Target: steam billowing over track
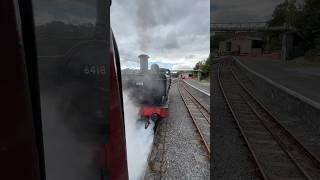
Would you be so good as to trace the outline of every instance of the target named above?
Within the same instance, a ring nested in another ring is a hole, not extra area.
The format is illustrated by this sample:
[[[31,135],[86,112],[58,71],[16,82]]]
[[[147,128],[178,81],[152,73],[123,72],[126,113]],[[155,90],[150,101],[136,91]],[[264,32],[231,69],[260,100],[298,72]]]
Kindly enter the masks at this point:
[[[168,96],[171,84],[170,71],[167,69],[160,68],[157,64],[152,64],[150,69],[148,69],[148,55],[143,54],[139,56],[140,60],[140,70],[131,70],[130,72],[124,71],[123,74],[123,87],[128,90],[130,98],[139,108],[139,115],[138,119],[145,121],[147,127],[151,120],[155,123],[155,127],[157,127],[158,122],[167,116],[168,102]]]
[[[156,130],[159,122],[167,116],[168,102],[168,95],[170,87],[170,81],[168,71],[170,70],[163,71],[164,69],[155,64],[151,65],[151,69],[148,69],[148,55],[143,54],[139,56],[140,62],[140,70],[123,71],[122,81],[124,90],[124,109],[126,128],[127,148],[129,175],[130,179],[135,180],[141,178],[145,172],[147,160],[150,153],[154,135],[154,130]]]
[[[154,135],[153,128],[154,124],[151,124],[146,130],[143,123],[137,123],[137,119],[139,118],[138,112],[138,108],[132,101],[129,97],[129,93],[124,91],[123,96],[124,104],[125,126],[126,133],[127,155],[129,178],[131,180],[138,180],[143,176],[147,163],[148,156],[151,150]]]

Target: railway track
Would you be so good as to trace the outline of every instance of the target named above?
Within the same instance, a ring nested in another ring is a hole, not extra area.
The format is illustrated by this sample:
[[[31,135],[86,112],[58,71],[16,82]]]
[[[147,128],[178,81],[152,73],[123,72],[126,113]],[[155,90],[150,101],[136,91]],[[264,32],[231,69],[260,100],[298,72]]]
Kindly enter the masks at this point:
[[[300,142],[301,141],[297,138],[282,125],[279,120],[272,115],[259,100],[257,100],[243,84],[232,69],[232,61],[225,61],[220,63],[217,73],[220,88],[239,130],[247,145],[257,167],[257,170],[263,179],[284,179],[293,180],[304,179],[313,180],[320,179],[320,162],[318,158]]]
[[[188,89],[189,88],[185,88],[192,97],[210,114],[210,106],[206,103],[203,101],[199,101],[198,99],[200,98],[198,98],[191,93]],[[201,94],[205,95],[205,97],[210,99],[210,95],[209,93],[202,90],[198,88],[197,88],[183,80],[183,84],[195,90],[196,91],[201,93]]]
[[[210,118],[209,111],[198,101],[196,97],[191,94],[184,86],[182,82],[178,82],[178,90],[181,96],[183,101],[187,108],[189,114],[201,138],[205,148],[209,155],[210,157]]]

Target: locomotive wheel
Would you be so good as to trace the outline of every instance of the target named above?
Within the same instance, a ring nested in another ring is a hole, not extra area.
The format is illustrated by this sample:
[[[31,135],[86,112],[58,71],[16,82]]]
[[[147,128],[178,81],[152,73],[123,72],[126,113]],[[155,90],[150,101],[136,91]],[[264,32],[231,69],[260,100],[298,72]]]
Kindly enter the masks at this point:
[[[156,132],[156,128],[157,129],[160,118],[159,114],[155,113],[151,115],[150,118],[154,123],[154,132]]]
[[[159,114],[155,113],[153,113],[150,117],[150,118],[155,124],[160,118]]]

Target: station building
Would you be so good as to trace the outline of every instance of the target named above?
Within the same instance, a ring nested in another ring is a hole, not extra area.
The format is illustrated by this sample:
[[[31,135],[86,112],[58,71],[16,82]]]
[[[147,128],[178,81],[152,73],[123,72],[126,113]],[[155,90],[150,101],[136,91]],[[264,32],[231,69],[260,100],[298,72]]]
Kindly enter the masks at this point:
[[[263,49],[263,43],[264,45],[262,38],[257,37],[243,36],[236,36],[234,37],[226,40],[219,43],[219,54],[222,55],[226,55],[230,54],[237,55],[248,55],[253,56],[262,55]]]
[[[199,70],[172,70],[171,73],[179,75],[177,77],[181,79],[194,79],[201,80],[203,75],[203,72]]]

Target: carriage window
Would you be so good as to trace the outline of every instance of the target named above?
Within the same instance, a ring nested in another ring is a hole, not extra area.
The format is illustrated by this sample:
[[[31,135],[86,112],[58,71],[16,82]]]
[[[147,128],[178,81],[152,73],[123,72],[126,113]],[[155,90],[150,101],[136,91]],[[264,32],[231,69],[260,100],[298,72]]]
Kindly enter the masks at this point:
[[[212,109],[211,113],[214,123],[212,131],[214,135],[211,140],[214,152],[211,158],[217,160],[212,175],[214,179],[233,179],[237,173],[237,179],[255,179],[275,177],[275,179],[296,178],[307,178],[311,176],[320,177],[320,172],[312,176],[313,170],[318,168],[315,162],[309,166],[302,165],[308,162],[307,158],[297,158],[309,153],[312,161],[320,163],[319,157],[320,147],[320,125],[319,121],[320,109],[320,88],[319,84],[320,72],[320,16],[319,12],[320,0],[258,0],[254,1],[250,0],[227,1],[223,0],[212,0],[211,7],[212,16],[210,25],[211,35],[211,55],[213,55],[211,71],[211,86],[215,96],[211,96]],[[235,142],[242,142],[239,144],[228,142],[228,146],[221,145],[231,139]],[[255,157],[250,160],[240,159],[247,156]],[[273,164],[281,162],[281,167]],[[232,170],[224,167],[233,166]],[[254,172],[250,169],[258,170]]]
[[[52,0],[33,0],[34,13],[40,85],[42,118],[46,176],[47,180],[68,180],[75,179],[79,180],[96,179],[100,179],[101,169],[102,168],[99,164],[101,157],[101,148],[108,140],[106,135],[108,123],[106,118],[108,109],[107,102],[108,91],[107,68],[108,53],[106,38],[106,13],[107,1],[99,0],[95,1],[73,0],[66,1]]]
[[[209,179],[208,168],[196,167],[205,173],[198,175],[187,168],[181,167],[172,171],[164,176],[160,175],[165,169],[166,163],[178,165],[181,159],[189,159],[178,155],[172,158],[173,154],[182,154],[187,157],[194,156],[190,154],[180,153],[180,149],[184,149],[184,146],[171,147],[167,146],[168,149],[177,149],[177,151],[169,153],[163,147],[167,144],[160,139],[165,139],[166,130],[174,132],[178,131],[182,134],[168,135],[175,142],[185,134],[170,123],[179,122],[188,114],[175,113],[181,109],[174,109],[178,107],[184,108],[185,104],[178,104],[172,103],[179,98],[177,72],[183,71],[184,80],[193,80],[194,65],[198,62],[209,58],[209,1],[175,0],[135,0],[114,0],[110,9],[111,24],[118,46],[120,56],[124,111],[124,117],[126,133],[128,171],[129,179],[189,179],[181,174],[191,175],[196,178]],[[195,163],[191,162],[183,162],[186,166]],[[166,152],[168,156],[161,156],[162,152]],[[171,159],[162,163],[161,159]],[[209,164],[208,159],[202,164]],[[210,74],[204,71],[203,75]],[[206,80],[205,85],[209,87]],[[175,72],[175,77],[171,76]]]

